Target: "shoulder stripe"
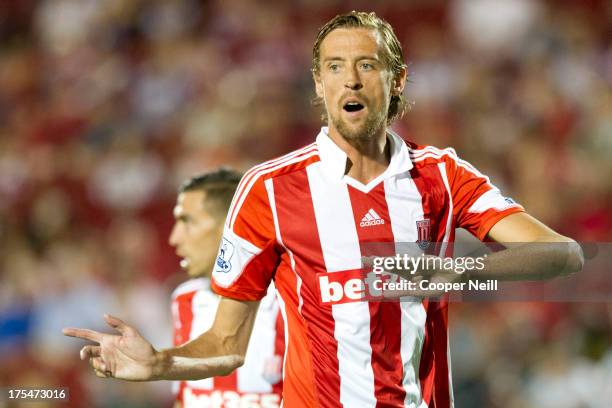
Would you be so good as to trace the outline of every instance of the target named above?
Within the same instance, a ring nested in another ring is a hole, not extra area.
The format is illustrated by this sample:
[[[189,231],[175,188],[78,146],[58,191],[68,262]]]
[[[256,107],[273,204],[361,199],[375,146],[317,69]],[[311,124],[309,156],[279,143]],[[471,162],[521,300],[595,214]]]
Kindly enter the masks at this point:
[[[280,157],[268,161],[255,166],[246,172],[239,183],[235,194],[229,208],[229,214],[231,214],[231,219],[234,219],[234,211],[237,203],[241,200],[247,186],[252,186],[251,182],[258,172],[280,164],[285,163],[298,156],[309,153],[317,148],[316,141],[314,143]],[[250,190],[250,187],[247,189]]]
[[[432,146],[428,146],[427,148],[419,150],[412,157],[415,161],[419,161],[427,157],[440,159],[443,155],[448,155],[452,159],[459,163],[462,163],[469,168],[471,168],[474,173],[482,177],[485,177],[477,169],[468,162],[462,159],[458,156],[453,148],[438,149]]]
[[[316,147],[316,142],[313,143],[279,157],[272,159],[254,166],[248,170],[247,170],[237,187],[237,192],[241,191],[248,182],[254,173],[263,168],[267,166],[274,165],[279,162],[290,159],[309,150],[314,147]]]
[[[454,149],[449,147],[444,149],[440,149],[433,146],[427,146],[422,149],[411,149],[409,152],[410,155],[415,158],[427,153],[442,154],[448,154],[455,157],[453,158],[458,158],[458,157]]]
[[[445,155],[449,155],[455,161],[458,166],[463,168],[478,177],[485,179],[488,185],[493,188],[497,188],[490,182],[490,178],[479,171],[468,162],[459,158],[459,157],[450,153],[445,149],[444,151],[440,151],[440,153],[436,153],[428,152],[423,154],[416,158],[413,158],[415,162],[422,161],[429,158],[439,159]]]
[[[278,161],[276,165],[271,165],[261,168],[256,172],[252,172],[250,179],[240,192],[236,194],[236,201],[232,203],[230,210],[230,215],[228,226],[232,230],[238,214],[250,190],[260,177],[267,174],[272,173],[290,165],[304,161],[311,157],[318,155],[318,150],[316,147],[283,161]]]

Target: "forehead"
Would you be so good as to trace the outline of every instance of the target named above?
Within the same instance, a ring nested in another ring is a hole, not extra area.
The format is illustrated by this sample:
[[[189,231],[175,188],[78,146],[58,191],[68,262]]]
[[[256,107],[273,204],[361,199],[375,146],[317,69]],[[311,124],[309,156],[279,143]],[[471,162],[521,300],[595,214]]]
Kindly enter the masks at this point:
[[[174,215],[179,216],[187,213],[192,214],[197,212],[204,211],[203,203],[205,198],[205,192],[196,190],[194,191],[188,191],[180,193],[177,198],[177,202],[174,208]]]
[[[340,57],[346,54],[357,54],[364,55],[379,56],[382,50],[380,35],[377,30],[368,28],[338,28],[331,31],[323,40],[321,44],[320,55],[321,59],[329,58]]]

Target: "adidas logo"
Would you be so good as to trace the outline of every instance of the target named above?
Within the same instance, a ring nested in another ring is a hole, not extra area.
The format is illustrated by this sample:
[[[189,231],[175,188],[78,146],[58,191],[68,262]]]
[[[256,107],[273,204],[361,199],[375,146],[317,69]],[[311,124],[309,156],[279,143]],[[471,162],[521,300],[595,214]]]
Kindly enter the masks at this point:
[[[384,224],[384,220],[372,209],[370,209],[361,220],[360,225],[361,227],[365,227]]]

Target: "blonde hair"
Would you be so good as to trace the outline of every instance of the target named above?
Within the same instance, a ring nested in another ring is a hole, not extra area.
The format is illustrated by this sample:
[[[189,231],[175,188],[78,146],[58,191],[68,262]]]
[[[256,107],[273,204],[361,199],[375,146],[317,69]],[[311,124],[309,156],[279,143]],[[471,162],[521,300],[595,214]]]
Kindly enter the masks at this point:
[[[379,33],[383,44],[383,58],[386,65],[395,77],[399,76],[402,70],[407,68],[405,63],[401,45],[389,23],[379,17],[373,12],[368,13],[364,12],[352,11],[349,13],[338,15],[321,27],[317,35],[313,48],[312,66],[311,71],[316,76],[320,76],[320,51],[321,43],[330,32],[339,28],[363,28],[375,30]],[[403,94],[398,95],[392,95],[387,115],[387,124],[391,124],[395,119],[402,116],[408,108]],[[321,97],[315,97],[313,100],[313,105],[318,106],[324,105]],[[327,116],[324,111],[322,118],[326,122]]]

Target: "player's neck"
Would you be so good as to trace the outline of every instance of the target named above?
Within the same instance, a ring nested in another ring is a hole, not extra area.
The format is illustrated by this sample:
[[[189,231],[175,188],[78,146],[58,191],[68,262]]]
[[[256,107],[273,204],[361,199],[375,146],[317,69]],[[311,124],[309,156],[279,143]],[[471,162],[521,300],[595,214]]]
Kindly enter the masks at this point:
[[[347,161],[345,173],[352,178],[364,184],[368,183],[384,172],[390,163],[390,143],[387,139],[385,126],[380,131],[369,139],[347,139],[334,129],[330,129],[329,135],[336,145],[347,154]]]
[[[210,279],[212,274],[212,270],[214,266],[215,265],[210,265],[209,267],[205,268],[203,268],[201,272],[196,274],[190,274],[189,277],[191,279],[199,279],[201,278]]]

